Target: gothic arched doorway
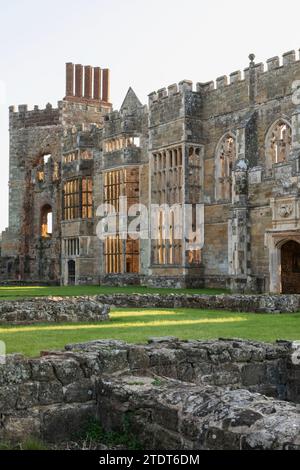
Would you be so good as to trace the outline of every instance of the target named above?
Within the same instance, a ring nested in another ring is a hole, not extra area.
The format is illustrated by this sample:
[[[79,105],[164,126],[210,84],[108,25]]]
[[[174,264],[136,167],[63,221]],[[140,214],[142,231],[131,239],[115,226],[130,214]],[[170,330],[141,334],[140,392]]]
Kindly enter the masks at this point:
[[[287,294],[300,293],[300,244],[295,241],[291,240],[284,244],[281,248],[281,292]]]
[[[69,262],[68,260],[68,283],[69,285],[73,285],[75,284],[76,274],[76,264],[74,260],[70,260]]]

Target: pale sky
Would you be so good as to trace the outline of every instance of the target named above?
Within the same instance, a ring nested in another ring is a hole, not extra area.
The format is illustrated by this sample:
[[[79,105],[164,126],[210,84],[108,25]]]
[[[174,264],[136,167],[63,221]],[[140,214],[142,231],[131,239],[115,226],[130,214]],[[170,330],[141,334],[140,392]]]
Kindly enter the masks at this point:
[[[269,58],[300,47],[300,0],[247,1],[239,0],[150,0],[12,0],[8,1],[0,0],[0,192],[0,231],[8,225],[8,106],[22,104],[45,106],[48,101],[56,106],[57,101],[63,98],[65,89],[65,62],[69,61],[86,65],[106,67],[111,68],[111,99],[115,109],[119,108],[129,86],[133,87],[142,102],[147,104],[147,95],[153,91],[184,79],[191,79],[194,83],[208,81],[248,66],[248,56],[251,51],[255,53],[257,62],[264,62]]]

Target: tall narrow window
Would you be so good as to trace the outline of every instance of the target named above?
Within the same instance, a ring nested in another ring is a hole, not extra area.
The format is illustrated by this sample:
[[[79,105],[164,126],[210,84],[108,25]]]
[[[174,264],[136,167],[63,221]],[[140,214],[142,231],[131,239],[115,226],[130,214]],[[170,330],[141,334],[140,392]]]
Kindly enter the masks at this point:
[[[271,172],[273,164],[280,163],[286,161],[289,153],[291,149],[292,136],[292,132],[290,124],[284,120],[280,119],[273,124],[269,130],[267,134],[266,141],[266,165],[267,173]]]
[[[223,137],[218,146],[216,154],[215,169],[216,200],[231,201],[232,197],[232,170],[236,157],[236,142],[235,138],[232,134],[228,134]]]
[[[104,248],[105,266],[105,270],[107,274],[122,273],[123,271],[123,262],[122,245],[122,241],[118,235],[114,237],[109,237],[105,239]]]
[[[152,192],[151,197],[153,203],[161,206],[165,204],[169,206],[181,206],[183,199],[183,187],[182,180],[183,168],[182,170],[183,156],[182,148],[181,146],[154,153],[152,157],[152,175],[151,188]],[[155,216],[158,230],[157,239],[152,241],[152,263],[162,265],[172,265],[181,264],[181,250],[182,252],[181,240],[176,239],[176,225],[182,222],[177,219],[176,214],[172,211],[167,215],[163,209],[158,211]]]
[[[92,218],[92,178],[90,177],[84,177],[82,180],[82,218]]]
[[[42,207],[41,212],[41,234],[42,238],[48,238],[52,236],[53,227],[52,226],[53,223],[52,218],[52,209],[50,205],[46,205]]]
[[[64,220],[70,220],[80,218],[80,208],[79,185],[79,179],[76,179],[67,181],[64,185]]]
[[[70,260],[69,262],[68,260],[68,284],[70,285],[74,285],[76,280],[76,263],[74,260]]]
[[[105,265],[106,274],[115,273],[139,273],[140,247],[139,240],[132,240],[130,237],[126,240],[122,240],[118,235],[108,237],[105,241],[104,247]],[[113,206],[117,213],[119,210],[119,198],[124,195],[127,199],[127,205],[128,209],[134,204],[139,204],[139,168],[126,168],[126,169],[111,171],[106,173],[104,177],[104,198],[105,202]]]

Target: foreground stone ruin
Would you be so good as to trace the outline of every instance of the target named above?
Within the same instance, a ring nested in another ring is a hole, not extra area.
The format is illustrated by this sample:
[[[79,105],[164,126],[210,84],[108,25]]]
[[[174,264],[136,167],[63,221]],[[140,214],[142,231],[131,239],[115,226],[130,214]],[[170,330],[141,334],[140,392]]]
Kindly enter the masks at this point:
[[[65,351],[42,353],[41,358],[31,359],[17,355],[9,356],[6,365],[0,366],[0,441],[17,441],[29,436],[36,436],[51,443],[70,439],[81,431],[91,419],[96,419],[106,431],[121,432],[126,424],[146,449],[300,449],[300,366],[295,363],[295,352],[290,342],[280,342],[269,344],[241,340],[195,341],[180,341],[175,338],[153,338],[148,345],[133,345],[118,341],[95,341],[88,343],[66,346]]]

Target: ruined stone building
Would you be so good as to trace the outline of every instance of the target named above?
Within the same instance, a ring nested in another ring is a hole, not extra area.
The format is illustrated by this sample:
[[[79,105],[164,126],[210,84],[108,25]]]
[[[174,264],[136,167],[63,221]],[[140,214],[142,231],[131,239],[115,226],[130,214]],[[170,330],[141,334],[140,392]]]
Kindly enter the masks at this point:
[[[249,68],[219,78],[215,82],[193,84],[186,80],[150,94],[148,106],[142,104],[130,88],[119,111],[113,111],[109,95],[109,70],[68,63],[66,67],[66,95],[57,108],[47,105],[45,109],[29,109],[24,105],[10,108],[9,226],[2,235],[1,281],[45,282],[68,284],[140,284],[162,286],[187,286],[230,287],[238,291],[277,292],[300,292],[300,102],[298,90],[300,75],[300,61],[295,52],[290,50],[281,60],[275,57],[267,61],[267,65],[255,63],[251,54]],[[119,204],[119,196],[127,196],[129,206],[139,202],[150,208],[152,204],[202,205],[202,223],[204,227],[204,246],[192,251],[184,238],[176,239],[173,214],[167,222],[159,212],[157,222],[161,236],[156,240],[109,237],[101,241],[97,235],[98,208],[101,203]],[[168,237],[163,230],[167,224]]]

